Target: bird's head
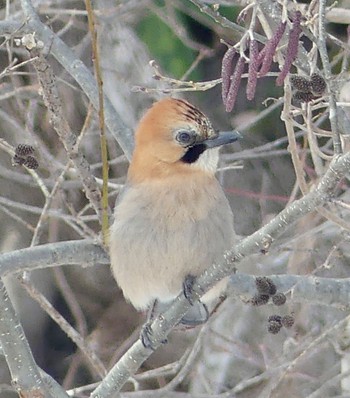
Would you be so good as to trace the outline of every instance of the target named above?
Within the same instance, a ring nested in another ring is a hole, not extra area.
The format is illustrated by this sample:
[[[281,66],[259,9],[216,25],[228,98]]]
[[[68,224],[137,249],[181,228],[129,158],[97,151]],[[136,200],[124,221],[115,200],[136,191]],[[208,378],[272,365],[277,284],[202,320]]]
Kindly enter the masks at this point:
[[[218,157],[217,152],[211,149],[236,141],[241,135],[234,131],[219,133],[213,129],[211,122],[200,110],[186,101],[179,99],[166,98],[155,103],[146,113],[141,120],[135,134],[135,149],[129,171],[129,179],[136,182],[153,178],[163,178],[170,175],[198,172],[215,173]]]

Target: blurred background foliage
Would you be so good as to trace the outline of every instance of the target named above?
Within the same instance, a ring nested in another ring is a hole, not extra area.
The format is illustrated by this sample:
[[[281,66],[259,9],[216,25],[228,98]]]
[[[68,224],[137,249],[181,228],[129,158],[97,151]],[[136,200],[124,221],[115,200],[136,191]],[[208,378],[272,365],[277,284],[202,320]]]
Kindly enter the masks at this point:
[[[138,23],[136,29],[137,34],[146,45],[153,57],[158,60],[160,65],[169,76],[179,79],[185,74],[195,60],[197,55],[195,50],[190,48],[184,44],[176,34],[172,28],[151,10],[156,10],[166,13],[165,1],[154,1],[151,9]],[[213,31],[208,28],[208,24],[204,24],[190,16],[198,9],[192,4],[187,4],[187,12],[176,9],[173,16],[178,23],[179,29],[185,30],[191,39],[212,48],[220,39]],[[238,14],[241,7],[236,6],[230,7],[220,7],[220,13],[230,20],[236,20]],[[202,80],[205,74],[204,67],[200,65],[187,76],[188,80],[193,80],[197,81]],[[203,19],[209,23],[209,17],[204,14]]]

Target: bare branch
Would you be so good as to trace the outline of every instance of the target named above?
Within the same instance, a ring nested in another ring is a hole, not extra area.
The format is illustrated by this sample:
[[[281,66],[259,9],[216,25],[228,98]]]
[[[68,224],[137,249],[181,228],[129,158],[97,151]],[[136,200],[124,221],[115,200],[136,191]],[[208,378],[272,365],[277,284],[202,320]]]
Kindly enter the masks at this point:
[[[98,186],[93,176],[90,171],[90,166],[81,152],[76,145],[76,137],[72,132],[68,123],[64,115],[62,105],[56,84],[56,79],[51,67],[46,60],[40,51],[36,51],[35,46],[30,52],[36,55],[33,64],[36,70],[42,91],[44,102],[49,112],[51,122],[60,139],[66,150],[67,154],[77,170],[84,186],[84,190],[87,197],[93,206],[101,223],[102,215],[101,194]]]
[[[329,117],[333,134],[333,140],[334,152],[338,154],[342,153],[342,147],[340,137],[339,125],[338,118],[338,112],[337,108],[335,95],[333,91],[332,80],[332,76],[330,63],[326,46],[326,33],[325,29],[326,17],[326,0],[319,0],[319,25],[318,48],[322,62],[324,70],[324,74],[326,82],[328,88],[329,102]]]
[[[109,168],[108,161],[108,157],[104,111],[104,106],[103,83],[100,65],[100,60],[98,48],[96,28],[92,5],[90,0],[85,0],[86,8],[88,15],[88,22],[92,43],[92,55],[98,89],[99,103],[99,108],[98,115],[99,113],[100,136],[100,143],[102,166],[102,176],[103,178],[101,204],[101,222],[103,241],[104,245],[108,248],[108,233],[110,209],[108,203],[108,172]]]
[[[36,301],[40,306],[51,318],[55,322],[59,325],[59,326],[67,335],[79,348],[88,360],[97,374],[102,378],[106,373],[105,367],[94,351],[78,332],[69,324],[66,320],[52,305],[43,294],[38,291],[31,282],[22,277],[20,281],[22,285],[26,290],[32,299]]]
[[[105,251],[97,244],[92,241],[86,240],[77,240],[79,241],[58,242],[14,251],[6,253],[0,255],[0,276],[2,277],[10,273],[14,273],[20,271],[28,271],[36,269],[51,267],[68,264],[80,264],[86,266],[91,266],[97,263],[104,264],[109,263],[108,257]]]
[[[41,22],[29,0],[22,0],[21,4],[26,15],[27,19],[26,25],[16,24],[5,21],[1,27],[0,23],[0,31],[9,34],[13,34],[13,31],[31,33],[35,32],[36,37],[42,41],[46,47],[50,49],[50,52],[69,74],[75,79],[96,109],[97,111],[99,106],[98,99],[98,90],[92,75],[86,66],[79,60],[71,49],[67,47],[65,43],[48,27]],[[104,99],[105,121],[111,133],[120,145],[127,157],[130,159],[133,147],[133,136],[132,131],[124,124],[109,100],[106,96]]]
[[[4,285],[0,280],[0,340],[2,349],[11,373],[12,379],[19,394],[23,397],[29,397],[34,396],[40,398],[53,397],[44,383],[37,366],[32,355],[28,342],[25,337],[24,332],[15,312]]]
[[[314,190],[285,208],[281,213],[262,228],[240,242],[230,251],[225,254],[223,263],[213,265],[202,275],[198,277],[193,287],[193,291],[199,299],[211,286],[234,271],[234,266],[245,257],[260,250],[267,250],[274,240],[288,228],[295,221],[326,203],[329,199],[338,183],[349,169],[350,165],[350,153],[335,158],[322,179]],[[125,354],[112,369],[99,386],[90,396],[94,398],[103,397],[110,397],[121,388],[128,379],[130,375],[134,374],[144,361],[151,355],[153,351],[144,347],[139,339]],[[151,328],[153,332],[152,337],[152,346],[159,347],[166,338],[169,333],[177,324],[190,308],[190,304],[182,292],[167,311],[152,323]]]

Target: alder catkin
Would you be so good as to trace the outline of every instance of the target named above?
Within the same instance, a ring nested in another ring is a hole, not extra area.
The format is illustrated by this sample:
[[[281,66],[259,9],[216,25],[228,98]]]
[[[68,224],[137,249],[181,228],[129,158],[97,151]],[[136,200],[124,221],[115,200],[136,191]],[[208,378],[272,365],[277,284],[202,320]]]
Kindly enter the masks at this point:
[[[281,318],[281,324],[286,328],[291,328],[294,324],[294,317],[291,315],[286,315]]]
[[[281,70],[279,75],[276,80],[276,85],[280,87],[283,83],[293,63],[296,58],[298,51],[299,41],[299,37],[302,30],[300,24],[302,15],[300,11],[297,11],[294,17],[292,27],[289,34],[289,38],[286,55],[284,64]]]
[[[25,162],[25,158],[20,156],[16,154],[14,154],[14,156],[12,158],[12,165],[15,166],[19,166],[24,164]]]
[[[325,92],[326,88],[327,87],[326,82],[323,77],[319,74],[317,73],[313,73],[310,78],[311,92],[316,96],[320,96]]]
[[[272,298],[272,302],[277,306],[280,306],[286,303],[286,297],[284,293],[278,292],[280,293],[276,293]]]
[[[259,76],[261,77],[267,74],[270,70],[277,47],[285,31],[286,25],[286,21],[280,23],[277,28],[273,35],[266,44],[264,48],[261,52],[264,57],[262,61],[262,65],[260,70],[259,72]]]
[[[34,149],[31,145],[27,144],[18,144],[15,150],[16,155],[23,156],[31,155],[34,153]]]
[[[249,51],[249,58],[248,78],[246,92],[247,98],[248,100],[252,100],[254,98],[256,89],[258,74],[258,66],[259,68],[258,60],[259,52],[258,47],[258,43],[256,40],[252,39],[250,42]]]
[[[267,277],[256,277],[255,279],[255,283],[258,293],[262,294],[266,294],[270,295],[270,284]]]
[[[267,304],[269,300],[270,296],[265,294],[258,294],[254,296],[253,297],[250,301],[250,305],[251,304],[254,306],[259,306]]]
[[[304,102],[306,103],[311,101],[315,99],[316,97],[310,92],[306,92],[298,91],[293,94],[293,99],[296,101],[300,102]]]
[[[241,56],[238,60],[232,77],[230,86],[226,101],[225,108],[226,108],[226,112],[231,112],[234,106],[238,93],[244,68],[245,63],[245,59]]]
[[[222,98],[224,105],[226,105],[227,97],[229,91],[230,85],[230,80],[232,75],[233,69],[233,59],[235,55],[237,52],[235,48],[234,47],[230,47],[226,52],[223,57],[222,62],[221,77],[222,75]]]
[[[268,323],[268,332],[272,334],[277,334],[280,330],[282,326],[281,323],[274,321],[272,321]]]
[[[28,156],[27,156],[23,164],[25,166],[30,169],[37,169],[39,166],[39,164],[36,158],[30,155]]]

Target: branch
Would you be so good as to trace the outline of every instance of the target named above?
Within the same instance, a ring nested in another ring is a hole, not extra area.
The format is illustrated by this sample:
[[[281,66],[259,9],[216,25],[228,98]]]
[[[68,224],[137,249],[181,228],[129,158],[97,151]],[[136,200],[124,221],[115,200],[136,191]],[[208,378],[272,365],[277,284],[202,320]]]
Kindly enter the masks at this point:
[[[33,271],[31,270],[70,264],[79,264],[84,266],[95,265],[96,263],[105,264],[109,263],[108,256],[101,246],[89,240],[78,240],[74,241],[60,242],[22,249],[6,253],[0,255],[0,277],[20,271]]]
[[[17,391],[21,397],[35,397],[39,398],[52,397],[40,374],[40,371],[35,362],[33,357],[27,340],[25,337],[24,332],[9,298],[5,287],[2,281],[0,281],[0,342],[5,358],[10,370],[12,381],[15,385]]]
[[[108,171],[109,169],[108,160],[107,141],[105,131],[104,101],[103,88],[103,83],[100,65],[100,60],[97,39],[97,34],[91,0],[85,0],[86,8],[88,15],[88,23],[92,44],[92,56],[98,88],[99,102],[99,108],[98,115],[99,113],[100,136],[100,143],[102,166],[102,174],[103,180],[101,204],[102,206],[102,218],[101,222],[102,230],[103,244],[108,247],[109,210],[108,201]]]
[[[291,301],[295,302],[311,304],[325,305],[343,309],[349,308],[350,304],[350,278],[337,279],[335,278],[325,278],[313,276],[299,275],[274,275],[268,277],[277,285],[278,291],[284,292],[291,291]],[[257,293],[255,281],[255,276],[246,274],[237,274],[231,276],[228,288],[228,295],[250,298]]]
[[[49,28],[41,22],[32,5],[29,0],[21,0],[23,10],[27,18],[27,23],[24,25],[6,21],[0,22],[0,31],[3,34],[13,34],[14,32],[29,33],[35,32],[35,36],[45,44],[45,48],[49,48],[51,53],[62,66],[75,80],[80,86],[91,102],[96,110],[99,110],[98,90],[93,77],[88,68],[79,60],[71,49]],[[133,133],[129,128],[125,126],[121,118],[116,111],[108,98],[104,95],[104,100],[105,122],[111,133],[119,144],[129,160],[131,157],[133,146]]]
[[[90,171],[90,165],[76,145],[77,141],[76,136],[72,131],[66,118],[65,118],[62,104],[56,83],[56,78],[50,65],[43,56],[42,52],[34,47],[32,50],[29,46],[28,49],[35,57],[32,62],[37,74],[40,85],[43,98],[49,114],[50,122],[58,135],[62,143],[69,158],[76,169],[83,184],[85,194],[98,216],[100,223],[102,223],[102,214],[101,193],[94,177]],[[35,44],[34,35],[26,35],[32,38]]]
[[[61,265],[76,264],[86,266],[86,262],[92,265],[101,264],[108,264],[109,260],[107,255],[99,245],[87,240],[78,240],[48,244],[19,250],[0,255],[0,277],[20,271],[31,270],[49,267],[56,267]],[[270,276],[278,286],[280,290],[285,291],[293,288],[293,300],[300,301],[306,301],[321,304],[340,307],[349,305],[350,301],[348,296],[350,289],[350,279],[342,279],[324,278],[289,275]],[[243,274],[236,274],[231,277],[229,288],[230,295],[240,295],[253,296],[256,292],[255,287],[254,276]]]
[[[342,146],[340,137],[338,117],[338,112],[337,108],[335,95],[333,91],[332,77],[331,68],[329,60],[328,53],[326,45],[326,32],[325,28],[326,18],[326,0],[319,0],[319,34],[317,44],[324,71],[324,75],[326,83],[328,88],[329,100],[329,116],[331,127],[333,134],[333,142],[334,152],[338,154],[342,153]]]
[[[325,203],[331,195],[341,177],[346,173],[350,166],[350,154],[345,154],[334,159],[329,169],[314,191],[292,204],[284,210],[274,219],[264,227],[238,244],[235,249],[225,255],[226,261],[222,264],[211,267],[198,281],[194,287],[199,296],[214,283],[224,276],[233,272],[233,265],[249,254],[255,253],[261,248],[265,249],[283,232],[287,229],[290,224]],[[77,264],[108,263],[108,257],[101,247],[88,240],[54,243],[16,251],[0,255],[0,276],[13,272],[70,264]],[[145,349],[139,340],[115,366],[110,373],[94,393],[95,398],[100,393],[107,397],[122,386],[131,374],[137,370],[144,360],[150,356],[153,351]],[[161,317],[152,324],[155,339],[154,344],[158,346],[189,308],[189,303],[181,294],[173,306]],[[334,282],[334,287],[339,282]]]
[[[197,279],[193,287],[194,294],[199,298],[217,282],[226,276],[234,272],[234,266],[247,256],[269,248],[272,242],[280,235],[287,230],[292,223],[326,203],[332,195],[339,181],[348,171],[350,167],[350,153],[335,157],[324,176],[314,190],[285,208],[280,214],[255,233],[239,242],[236,247],[225,253],[222,264],[214,264]],[[94,398],[103,397],[112,397],[115,392],[119,391],[131,375],[135,373],[144,361],[151,355],[153,351],[144,347],[139,339],[124,355],[90,396]],[[182,292],[170,308],[156,319],[151,325],[152,331],[152,346],[158,349],[167,336],[189,309],[190,305]]]
[[[41,369],[40,368],[40,373],[43,380],[47,386],[51,394],[54,398],[68,398],[70,397],[57,381],[54,379],[48,374]]]
[[[23,277],[21,277],[20,282],[30,297],[38,303],[38,304],[46,313],[77,346],[89,362],[96,373],[98,375],[102,378],[105,376],[106,372],[105,368],[102,362],[97,355],[94,350],[84,339],[66,320],[53,306],[43,294],[35,288],[33,284],[28,281]]]

